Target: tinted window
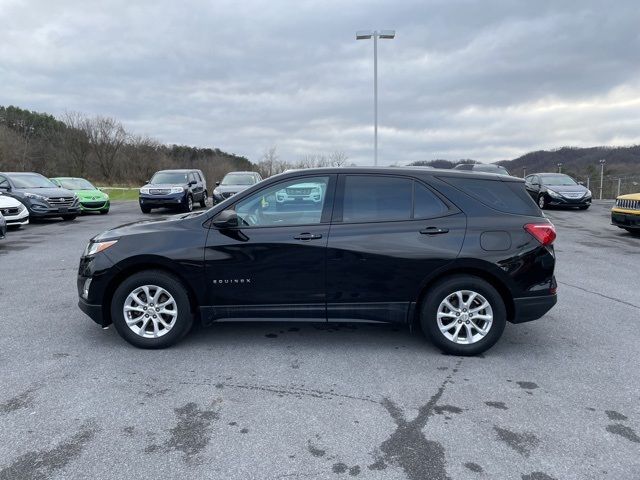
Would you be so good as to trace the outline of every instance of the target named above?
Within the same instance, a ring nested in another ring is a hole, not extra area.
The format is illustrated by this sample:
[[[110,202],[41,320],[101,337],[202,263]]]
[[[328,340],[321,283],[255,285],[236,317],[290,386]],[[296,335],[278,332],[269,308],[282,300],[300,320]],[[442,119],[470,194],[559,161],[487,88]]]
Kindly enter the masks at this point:
[[[577,185],[577,183],[570,177],[566,175],[558,174],[556,175],[546,175],[541,177],[542,183],[546,185],[557,186],[568,186]]]
[[[196,182],[196,178],[194,174],[195,173],[190,173],[188,178],[190,182]]]
[[[36,174],[22,174],[18,174],[12,175],[13,182],[17,188],[55,188],[58,186],[42,175]]]
[[[240,201],[234,206],[243,226],[275,226],[298,225],[311,225],[320,223],[325,202],[329,176],[292,179],[263,189]]]
[[[220,185],[240,185],[245,186],[252,185],[257,183],[255,178],[253,174],[249,173],[232,173],[225,175]]]
[[[441,178],[443,180],[484,204],[494,209],[507,213],[512,213],[524,215],[534,215],[539,216],[540,212],[536,205],[525,191],[523,183],[515,182],[505,182],[498,180],[490,180],[467,178]]]
[[[180,172],[157,172],[153,177],[150,183],[155,184],[187,184],[187,174]]]
[[[419,182],[415,182],[414,201],[414,218],[418,219],[425,218],[431,218],[440,216],[447,212],[448,208],[440,199],[425,186]]]
[[[10,187],[8,180],[5,177],[1,176],[0,177],[0,187],[2,188],[6,188]]]
[[[412,198],[413,180],[403,178],[380,176],[346,176],[345,181],[343,207],[343,222],[361,222],[410,220],[412,211]]]

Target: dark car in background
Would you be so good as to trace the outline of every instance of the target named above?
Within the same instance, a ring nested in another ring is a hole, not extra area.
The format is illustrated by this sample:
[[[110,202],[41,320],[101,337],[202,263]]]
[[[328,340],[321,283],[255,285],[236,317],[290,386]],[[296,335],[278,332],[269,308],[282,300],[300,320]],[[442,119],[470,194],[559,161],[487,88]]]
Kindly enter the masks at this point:
[[[592,201],[592,192],[584,186],[580,184],[568,175],[559,173],[537,173],[529,175],[525,178],[525,187],[530,196],[535,200],[540,208],[543,209],[550,207],[572,207],[584,210],[588,209]]]
[[[206,181],[202,171],[193,169],[179,169],[177,170],[164,170],[156,172],[146,185],[140,188],[139,203],[142,213],[148,213],[155,208],[169,208],[189,212],[193,210],[194,203],[198,202],[204,209],[208,195]]]
[[[506,175],[511,175],[506,168],[500,165],[492,164],[487,164],[477,163],[473,164],[469,163],[470,164],[459,164],[454,167],[455,170],[470,171],[480,173],[492,173]]]
[[[66,220],[73,220],[80,214],[79,198],[71,191],[59,187],[42,175],[32,172],[0,172],[0,192],[19,200],[28,210],[31,219],[56,217],[60,217]]]
[[[213,191],[213,199],[214,203],[218,203],[254,185],[263,180],[260,174],[256,172],[246,171],[237,171],[227,173],[221,182],[216,182],[216,187]]]
[[[113,323],[122,338],[141,348],[161,348],[174,344],[188,332],[195,321],[205,324],[230,320],[267,319],[329,322],[364,321],[417,325],[443,351],[463,355],[477,354],[491,347],[501,336],[506,322],[521,323],[542,317],[556,302],[554,227],[526,193],[523,180],[514,177],[416,168],[329,168],[296,171],[270,177],[203,213],[124,225],[91,238],[81,259],[77,281],[80,308],[104,328]],[[300,186],[320,193],[320,200],[293,202],[287,210],[277,208],[279,193]]]

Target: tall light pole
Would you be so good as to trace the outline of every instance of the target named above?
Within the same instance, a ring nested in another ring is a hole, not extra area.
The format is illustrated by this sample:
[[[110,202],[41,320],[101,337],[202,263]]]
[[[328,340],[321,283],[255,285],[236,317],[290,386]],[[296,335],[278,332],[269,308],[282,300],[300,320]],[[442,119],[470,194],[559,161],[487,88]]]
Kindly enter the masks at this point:
[[[395,39],[395,30],[387,30],[373,31],[369,30],[367,31],[356,31],[356,40],[365,40],[373,38],[374,42],[374,165],[378,166],[378,104],[377,81],[377,42],[378,38],[383,39]]]
[[[564,164],[560,163],[559,163],[557,164],[558,168],[558,173],[562,173],[562,165]]]
[[[600,186],[600,190],[599,199],[602,200],[603,194],[603,182],[604,172],[604,168],[606,161],[605,159],[601,159],[599,162],[601,166],[601,173]]]

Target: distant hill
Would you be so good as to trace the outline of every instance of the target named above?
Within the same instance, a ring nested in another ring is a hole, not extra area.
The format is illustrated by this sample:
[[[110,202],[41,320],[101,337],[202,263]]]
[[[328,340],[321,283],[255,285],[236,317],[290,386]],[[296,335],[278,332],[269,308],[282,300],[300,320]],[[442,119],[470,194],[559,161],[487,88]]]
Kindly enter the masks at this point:
[[[599,161],[602,159],[606,160],[605,173],[611,175],[640,174],[640,145],[624,147],[591,147],[587,148],[567,147],[547,151],[543,150],[528,153],[515,159],[495,162],[504,166],[514,175],[521,175],[524,167],[528,173],[557,171],[558,163],[562,163],[562,171],[578,176],[592,175],[599,173],[600,166]]]

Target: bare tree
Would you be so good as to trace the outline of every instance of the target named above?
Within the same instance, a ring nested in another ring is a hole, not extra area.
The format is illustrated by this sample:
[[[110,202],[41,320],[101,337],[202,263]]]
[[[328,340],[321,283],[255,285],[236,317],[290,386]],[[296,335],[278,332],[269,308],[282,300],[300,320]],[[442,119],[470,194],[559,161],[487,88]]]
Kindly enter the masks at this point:
[[[89,120],[85,115],[78,112],[65,112],[61,119],[67,127],[62,133],[61,138],[61,142],[65,157],[68,161],[70,173],[76,176],[85,177],[88,171],[88,167],[89,159],[92,148],[89,136],[90,126]]]
[[[347,161],[348,157],[343,151],[335,151],[329,155],[329,162],[332,167],[340,167],[345,166]]]
[[[88,135],[93,152],[99,169],[104,178],[109,182],[113,178],[115,170],[115,164],[119,153],[127,140],[127,134],[120,122],[110,117],[98,116],[88,122]]]
[[[279,159],[277,152],[277,146],[272,146],[264,151],[262,158],[258,165],[259,171],[262,176],[266,178],[280,172],[275,172]]]

